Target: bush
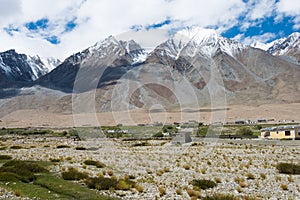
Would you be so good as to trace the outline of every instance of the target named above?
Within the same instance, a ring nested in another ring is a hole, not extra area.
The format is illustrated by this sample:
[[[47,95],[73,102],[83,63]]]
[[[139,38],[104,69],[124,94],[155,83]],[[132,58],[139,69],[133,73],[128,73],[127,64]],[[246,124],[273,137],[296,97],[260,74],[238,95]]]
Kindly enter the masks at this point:
[[[4,146],[0,147],[0,150],[6,150],[6,148],[7,147]]]
[[[2,167],[8,167],[16,169],[21,169],[29,171],[35,173],[40,173],[47,172],[47,170],[43,167],[33,161],[25,161],[17,160],[13,160],[5,163]]]
[[[183,167],[185,170],[189,170],[190,169],[190,165],[188,164],[184,164]]]
[[[50,159],[51,162],[60,162],[62,160],[58,159]]]
[[[111,188],[116,188],[118,181],[114,179],[102,177],[97,177],[93,178],[90,178],[85,181],[86,185],[91,189],[105,190],[109,190]]]
[[[203,179],[199,179],[201,180],[194,180],[190,183],[196,188],[194,189],[203,189],[203,190],[215,187],[217,185],[214,181]]]
[[[134,147],[145,146],[149,146],[151,145],[147,142],[143,142],[139,143],[136,143],[132,145]]]
[[[99,161],[90,160],[86,160],[85,159],[84,164],[88,165],[92,165],[97,167],[98,168],[104,168],[105,166],[105,164]]]
[[[290,163],[279,163],[276,167],[279,171],[279,173],[290,174],[300,174],[300,165],[298,165]]]
[[[145,190],[144,189],[141,185],[136,185],[135,187],[138,192],[141,193]]]
[[[163,132],[166,133],[166,132],[173,133],[177,133],[178,132],[178,128],[177,130],[176,126],[172,125],[167,125],[163,126]]]
[[[0,172],[0,181],[7,182],[12,181],[16,182],[15,181],[21,180],[21,177],[14,173],[8,172]]]
[[[255,179],[255,176],[253,174],[249,173],[247,173],[246,177],[247,175],[247,179],[253,179],[251,180]]]
[[[86,184],[90,189],[107,190],[113,189],[113,190],[117,189],[118,190],[129,190],[132,188],[136,187],[138,191],[142,193],[143,189],[142,187],[137,187],[138,186],[135,182],[128,179],[127,180],[123,179],[117,180],[117,178],[113,177],[112,178],[108,178],[101,176],[99,177],[88,178],[85,182]]]
[[[237,135],[246,136],[252,136],[253,135],[253,131],[249,128],[247,127],[243,127],[241,128],[237,131]]]
[[[15,145],[16,146],[11,146],[10,149],[22,149],[23,147]]]
[[[77,169],[73,168],[69,168],[69,170],[65,172],[62,172],[62,178],[65,180],[80,180],[88,178],[88,175],[85,173],[79,172]]]
[[[153,135],[153,137],[164,137],[163,133],[161,131]]]
[[[232,196],[234,195],[226,194],[214,194],[211,196],[207,196],[201,199],[206,200],[238,200],[239,198]]]
[[[255,125],[255,129],[259,130],[263,128],[262,125]]]
[[[198,127],[196,134],[197,137],[201,137],[206,136],[206,135],[208,131],[208,127],[206,126],[202,126],[204,127]]]
[[[135,187],[135,182],[128,180],[119,180],[117,184],[115,189],[122,190],[128,190],[134,187]]]
[[[158,188],[160,196],[164,196],[166,193],[166,189],[164,187],[160,187]]]
[[[55,148],[61,149],[59,148],[70,148],[70,146],[66,145],[59,145]]]
[[[34,174],[37,173],[47,172],[47,170],[36,163],[32,161],[27,161],[13,160],[6,163],[0,168],[0,172],[7,172],[15,174],[15,175],[20,178],[18,179],[24,182],[30,182],[36,179],[36,178]]]
[[[79,150],[86,150],[86,148],[84,147],[77,147],[74,149]]]
[[[0,155],[0,160],[11,160],[13,158],[11,156],[7,155]]]

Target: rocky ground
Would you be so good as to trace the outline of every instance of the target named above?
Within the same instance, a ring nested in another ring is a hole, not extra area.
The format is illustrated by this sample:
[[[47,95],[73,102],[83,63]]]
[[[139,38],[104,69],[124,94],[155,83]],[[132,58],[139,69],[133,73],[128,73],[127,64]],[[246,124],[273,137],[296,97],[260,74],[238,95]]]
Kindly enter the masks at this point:
[[[137,143],[142,143],[142,141],[128,141],[104,139],[93,139],[82,141],[76,141],[61,137],[25,136],[6,137],[4,141],[2,136],[1,146],[8,146],[19,145],[22,149],[12,149],[8,148],[1,150],[0,154],[11,155],[14,159],[29,160],[41,160],[60,159],[57,164],[51,166],[51,170],[59,175],[69,167],[74,167],[81,171],[86,172],[91,176],[97,176],[103,174],[108,177],[112,175],[118,177],[129,175],[134,176],[136,181],[142,186],[144,192],[139,192],[135,189],[124,191],[100,191],[101,194],[128,199],[190,199],[189,193],[194,190],[190,182],[194,179],[207,179],[217,182],[217,186],[211,189],[202,190],[197,194],[202,197],[217,193],[233,194],[238,197],[252,197],[256,199],[300,199],[300,175],[290,175],[280,174],[275,166],[280,162],[299,163],[300,141],[292,141],[291,145],[286,141],[273,143],[253,140],[245,142],[230,140],[209,141],[203,140],[180,146],[172,145],[170,141],[149,141],[143,146],[136,146]],[[97,168],[93,166],[83,164],[83,160],[91,159],[106,164],[106,168]],[[6,199],[17,198],[13,192],[0,188],[0,199]],[[58,149],[57,145],[66,145],[70,147]],[[76,150],[76,147],[85,147],[87,150]],[[162,195],[161,190],[166,190]]]

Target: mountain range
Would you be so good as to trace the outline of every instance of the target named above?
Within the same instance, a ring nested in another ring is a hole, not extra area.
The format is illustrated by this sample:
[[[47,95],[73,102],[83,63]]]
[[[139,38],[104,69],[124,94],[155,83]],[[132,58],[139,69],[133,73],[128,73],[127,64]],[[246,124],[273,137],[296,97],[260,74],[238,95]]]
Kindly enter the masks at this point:
[[[300,102],[300,84],[298,83],[300,75],[300,34],[296,32],[285,38],[280,39],[268,44],[256,42],[248,46],[221,36],[216,31],[209,29],[193,28],[179,31],[171,36],[165,41],[154,47],[150,50],[143,48],[143,45],[134,40],[123,41],[111,36],[82,51],[72,55],[62,62],[56,59],[42,59],[37,56],[33,57],[17,53],[13,49],[0,54],[0,77],[2,102],[0,107],[13,108],[20,99],[26,99],[24,105],[17,105],[20,109],[41,107],[57,112],[70,112],[74,95],[87,94],[94,90],[95,107],[97,111],[125,110],[135,108],[149,108],[154,105],[159,104],[168,109],[183,107],[197,107],[211,105],[212,101],[217,104],[260,104],[272,102],[283,103]],[[89,104],[91,99],[83,98],[83,105]]]

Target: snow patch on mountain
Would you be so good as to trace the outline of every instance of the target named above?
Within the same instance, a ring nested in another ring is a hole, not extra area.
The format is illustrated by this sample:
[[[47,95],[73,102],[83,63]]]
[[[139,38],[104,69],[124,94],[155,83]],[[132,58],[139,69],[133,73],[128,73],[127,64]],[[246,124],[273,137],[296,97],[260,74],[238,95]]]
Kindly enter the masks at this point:
[[[289,52],[289,51],[293,49],[296,51],[300,51],[300,34],[299,32],[295,32],[293,33],[287,37],[281,38],[273,41],[269,43],[263,43],[258,41],[254,41],[250,46],[252,47],[261,49],[275,56],[282,56]]]
[[[249,45],[251,46],[251,47],[259,49],[266,51],[274,44],[272,43],[264,43],[259,41],[255,41]]]

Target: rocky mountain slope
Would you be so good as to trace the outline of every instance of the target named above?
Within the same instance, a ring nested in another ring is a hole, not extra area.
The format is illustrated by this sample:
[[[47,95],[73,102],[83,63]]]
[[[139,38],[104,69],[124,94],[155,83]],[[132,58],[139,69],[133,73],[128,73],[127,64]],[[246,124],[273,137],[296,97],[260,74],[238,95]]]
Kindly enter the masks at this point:
[[[198,28],[192,28],[179,31],[168,39],[149,52],[134,40],[121,41],[112,36],[79,53],[73,54],[52,71],[35,80],[33,73],[26,75],[23,81],[33,81],[31,85],[41,85],[40,90],[61,91],[56,99],[51,100],[55,106],[54,110],[71,111],[75,104],[80,111],[86,111],[87,107],[100,111],[123,110],[134,108],[150,108],[158,104],[167,109],[174,109],[186,107],[215,106],[222,106],[228,104],[245,104],[254,105],[266,103],[282,103],[299,102],[300,96],[300,86],[297,82],[300,76],[299,55],[299,37],[297,33],[287,38],[276,42],[266,51],[241,44],[219,35],[213,30]],[[6,107],[14,103],[5,102]]]

